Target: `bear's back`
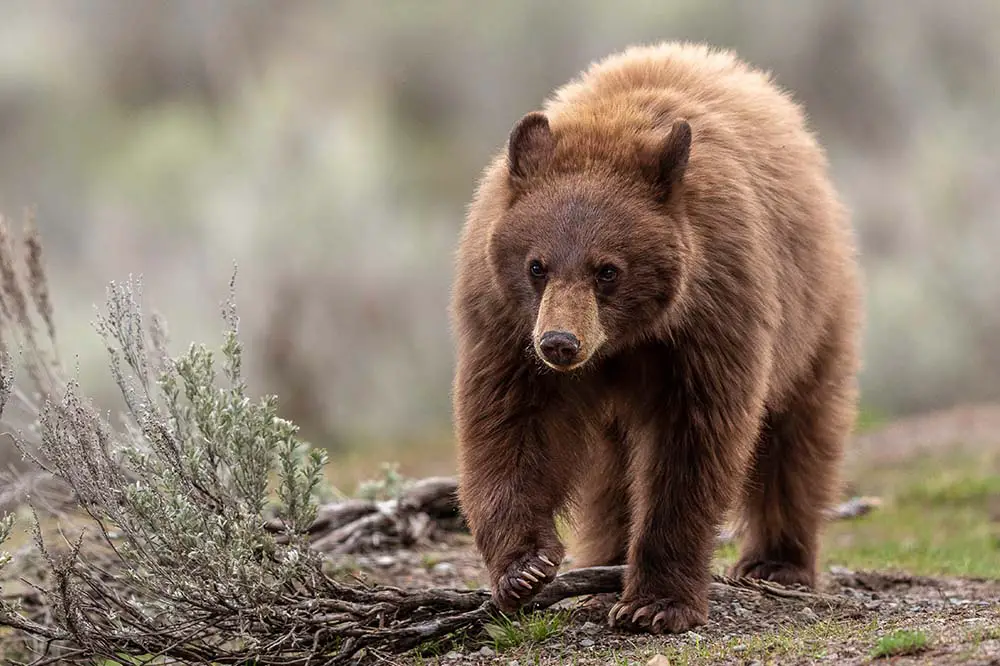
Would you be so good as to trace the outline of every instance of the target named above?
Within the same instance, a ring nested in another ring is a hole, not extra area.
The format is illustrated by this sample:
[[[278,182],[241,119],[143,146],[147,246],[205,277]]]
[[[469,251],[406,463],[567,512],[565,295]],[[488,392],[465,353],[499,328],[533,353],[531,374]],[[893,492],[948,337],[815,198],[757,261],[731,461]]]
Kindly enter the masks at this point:
[[[650,46],[636,46],[597,61],[572,81],[557,89],[543,107],[553,126],[586,130],[588,124],[601,132],[613,131],[625,135],[666,129],[673,118],[682,117],[690,122],[696,134],[694,153],[698,151],[698,139],[719,144],[741,159],[739,167],[750,169],[814,170],[820,175],[827,166],[824,152],[806,124],[805,114],[793,97],[775,84],[770,74],[750,66],[731,52],[693,43],[669,42]]]
[[[671,89],[690,97],[695,96],[707,102],[712,101],[730,108],[738,95],[752,96],[771,93],[775,91],[769,76],[765,73],[750,67],[736,57],[732,52],[694,43],[667,42],[649,46],[634,46],[595,62],[574,79],[556,90],[549,101],[548,110],[558,114],[561,106],[585,103],[589,99],[608,97],[643,89],[663,90]]]

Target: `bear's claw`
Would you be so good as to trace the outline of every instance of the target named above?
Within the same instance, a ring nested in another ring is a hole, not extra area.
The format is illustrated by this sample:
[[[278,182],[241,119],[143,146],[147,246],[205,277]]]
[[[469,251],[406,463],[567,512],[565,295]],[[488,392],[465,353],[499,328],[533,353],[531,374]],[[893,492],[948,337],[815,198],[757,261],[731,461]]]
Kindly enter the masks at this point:
[[[515,560],[500,577],[494,585],[493,592],[493,599],[500,610],[506,613],[513,612],[526,603],[540,591],[545,585],[553,580],[557,572],[558,567],[548,557],[535,553],[530,553]]]
[[[655,634],[666,633],[680,633],[701,625],[707,623],[707,613],[687,604],[669,599],[642,598],[630,601],[624,600],[617,603],[612,607],[608,615],[609,625],[627,630],[644,631]]]

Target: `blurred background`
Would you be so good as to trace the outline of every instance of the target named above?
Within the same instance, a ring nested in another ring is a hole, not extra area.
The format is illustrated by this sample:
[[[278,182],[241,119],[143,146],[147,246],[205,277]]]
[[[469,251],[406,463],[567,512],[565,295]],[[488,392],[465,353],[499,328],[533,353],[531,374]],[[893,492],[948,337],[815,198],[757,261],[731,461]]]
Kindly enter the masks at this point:
[[[854,213],[866,273],[868,318],[862,396],[866,415],[884,419],[1000,397],[1000,9],[996,0],[754,1],[509,0],[494,4],[451,0],[365,1],[145,0],[0,1],[0,209],[16,219],[26,205],[35,209],[46,248],[63,353],[76,358],[86,390],[111,406],[114,393],[102,346],[90,323],[108,282],[142,274],[147,302],[166,316],[178,352],[192,340],[216,344],[224,327],[219,310],[235,260],[238,264],[237,294],[254,388],[279,395],[283,410],[313,442],[330,447],[347,471],[353,463],[370,471],[378,459],[409,461],[409,473],[452,470],[449,395],[452,355],[446,311],[455,242],[479,173],[517,119],[592,61],[634,43],[670,39],[707,40],[768,69],[803,102],[830,155],[835,180]]]

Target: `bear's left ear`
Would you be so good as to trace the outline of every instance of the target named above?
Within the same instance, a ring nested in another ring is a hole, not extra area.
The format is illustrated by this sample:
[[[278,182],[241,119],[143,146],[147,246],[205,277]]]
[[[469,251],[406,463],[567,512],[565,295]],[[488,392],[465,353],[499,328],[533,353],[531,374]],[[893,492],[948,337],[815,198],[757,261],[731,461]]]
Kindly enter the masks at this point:
[[[516,187],[523,186],[526,181],[542,173],[550,161],[555,148],[555,138],[552,133],[547,117],[542,112],[534,111],[522,117],[511,130],[508,141],[508,164],[511,183]]]
[[[688,163],[692,138],[692,131],[688,122],[682,118],[673,122],[669,134],[663,139],[654,143],[646,149],[646,154],[643,163],[643,168],[656,190],[658,200],[665,203],[675,194],[682,182]]]

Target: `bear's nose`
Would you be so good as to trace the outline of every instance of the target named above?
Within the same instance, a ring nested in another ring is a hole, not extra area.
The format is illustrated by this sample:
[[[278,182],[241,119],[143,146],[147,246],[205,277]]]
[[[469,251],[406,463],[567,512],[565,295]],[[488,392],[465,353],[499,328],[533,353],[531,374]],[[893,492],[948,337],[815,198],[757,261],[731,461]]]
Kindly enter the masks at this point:
[[[539,348],[545,360],[556,366],[567,366],[572,364],[581,348],[580,342],[576,336],[571,333],[560,331],[547,331],[540,337]]]

